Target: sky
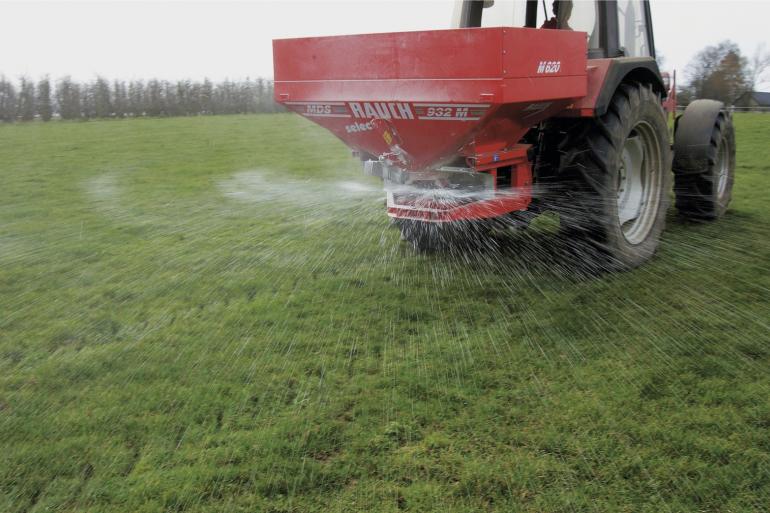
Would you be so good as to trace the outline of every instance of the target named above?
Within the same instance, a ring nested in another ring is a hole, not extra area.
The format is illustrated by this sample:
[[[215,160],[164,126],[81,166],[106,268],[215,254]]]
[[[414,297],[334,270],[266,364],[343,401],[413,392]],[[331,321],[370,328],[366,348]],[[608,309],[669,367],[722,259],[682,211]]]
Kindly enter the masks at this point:
[[[358,0],[354,1],[303,1],[199,2],[181,1],[153,2],[132,1],[68,2],[9,2],[0,0],[0,73],[8,77],[26,76],[36,80],[47,73],[53,78],[69,75],[78,80],[92,80],[97,74],[110,79],[201,79],[208,76],[212,80],[272,77],[272,38],[450,28],[454,3],[450,0],[419,1]],[[751,57],[757,46],[770,40],[767,24],[770,17],[770,0],[739,1],[653,0],[651,4],[656,46],[665,58],[664,68],[682,70],[701,48],[727,38],[737,42],[745,56]],[[761,86],[770,91],[769,75]]]

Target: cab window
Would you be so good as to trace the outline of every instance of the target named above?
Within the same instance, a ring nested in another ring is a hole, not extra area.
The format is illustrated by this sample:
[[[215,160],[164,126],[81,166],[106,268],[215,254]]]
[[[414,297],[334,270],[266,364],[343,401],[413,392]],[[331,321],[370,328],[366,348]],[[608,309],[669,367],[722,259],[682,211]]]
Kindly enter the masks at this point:
[[[523,27],[525,24],[526,6],[526,2],[510,0],[498,0],[486,3],[486,7],[481,10],[481,27]]]
[[[592,1],[560,1],[558,10],[567,9],[571,9],[571,14],[566,22],[571,30],[586,32],[588,36],[588,49],[596,49],[600,48],[600,32],[599,34],[598,11],[599,3]],[[562,14],[560,11],[558,18],[560,23],[560,27],[564,28],[564,22],[562,20]]]
[[[624,56],[635,57],[646,57],[651,56],[650,48],[647,31],[646,14],[643,3],[638,0],[617,0],[619,46],[623,49]]]
[[[455,26],[462,27],[527,27],[527,14],[530,9],[532,27],[581,31],[587,33],[589,50],[601,50],[601,41],[599,17],[599,1],[560,0],[543,2],[535,2],[523,0],[467,0],[456,5]]]

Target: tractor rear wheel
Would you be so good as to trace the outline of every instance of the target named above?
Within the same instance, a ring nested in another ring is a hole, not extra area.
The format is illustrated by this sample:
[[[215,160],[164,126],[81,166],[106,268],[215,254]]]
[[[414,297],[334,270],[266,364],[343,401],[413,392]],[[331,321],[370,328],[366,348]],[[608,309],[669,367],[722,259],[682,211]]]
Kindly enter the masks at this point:
[[[558,169],[556,178],[558,193],[557,209],[565,233],[589,246],[589,258],[601,257],[603,267],[612,270],[630,269],[638,266],[650,258],[656,251],[665,222],[671,184],[671,160],[667,126],[659,97],[646,85],[624,83],[618,88],[605,115],[586,121],[577,121],[567,126],[558,143]]]

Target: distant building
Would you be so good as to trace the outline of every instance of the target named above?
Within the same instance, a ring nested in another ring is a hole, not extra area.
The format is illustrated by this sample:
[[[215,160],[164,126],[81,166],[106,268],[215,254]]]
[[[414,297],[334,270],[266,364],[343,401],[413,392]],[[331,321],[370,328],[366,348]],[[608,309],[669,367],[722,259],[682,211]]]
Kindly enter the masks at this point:
[[[734,106],[738,107],[759,108],[770,108],[770,92],[746,92],[734,101]]]

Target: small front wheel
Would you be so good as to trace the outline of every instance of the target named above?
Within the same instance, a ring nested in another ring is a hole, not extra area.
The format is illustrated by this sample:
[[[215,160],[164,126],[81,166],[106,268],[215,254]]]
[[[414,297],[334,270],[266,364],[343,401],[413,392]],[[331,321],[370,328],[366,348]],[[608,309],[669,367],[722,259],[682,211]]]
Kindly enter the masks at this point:
[[[692,102],[677,123],[675,135],[673,171],[675,176],[676,205],[680,215],[686,219],[697,220],[714,220],[722,216],[726,211],[731,199],[735,173],[735,154],[736,150],[734,129],[731,117],[722,104],[713,100],[697,100]]]

